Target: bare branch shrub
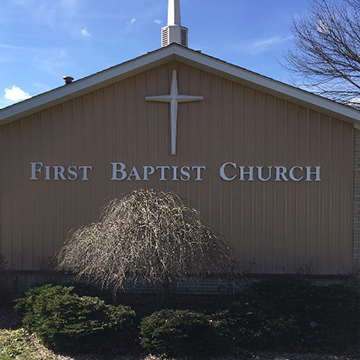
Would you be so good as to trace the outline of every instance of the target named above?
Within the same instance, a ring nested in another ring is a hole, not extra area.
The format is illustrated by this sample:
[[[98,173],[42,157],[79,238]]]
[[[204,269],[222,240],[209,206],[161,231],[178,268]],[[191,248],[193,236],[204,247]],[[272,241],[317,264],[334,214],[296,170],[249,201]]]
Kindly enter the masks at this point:
[[[67,241],[58,256],[58,269],[71,271],[81,276],[88,276],[106,286],[122,287],[128,282],[134,283],[138,282],[161,285],[173,283],[188,276],[197,278],[210,275],[222,276],[234,275],[237,271],[237,262],[234,254],[219,235],[214,232],[206,225],[201,222],[199,212],[184,205],[182,200],[177,194],[148,190],[136,190],[122,198],[118,198],[112,201],[103,211],[99,221],[78,229]]]
[[[288,63],[287,68],[305,78],[305,87],[309,87],[312,91],[336,101],[355,107],[360,109],[360,0],[314,0],[309,14],[293,21],[293,32],[296,46],[295,50],[289,50],[285,57]]]

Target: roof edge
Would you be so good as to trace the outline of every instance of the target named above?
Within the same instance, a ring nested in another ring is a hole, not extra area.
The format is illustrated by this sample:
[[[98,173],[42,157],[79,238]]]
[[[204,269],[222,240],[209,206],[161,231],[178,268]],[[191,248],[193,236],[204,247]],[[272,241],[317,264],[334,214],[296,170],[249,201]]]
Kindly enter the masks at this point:
[[[192,66],[210,71],[234,81],[250,86],[262,91],[293,102],[299,103],[305,106],[343,120],[354,123],[360,122],[360,111],[284,83],[272,79],[218,59],[176,44],[172,44],[166,47],[159,49],[123,63],[63,86],[0,110],[0,126],[30,115],[63,102],[82,95],[136,74],[145,70],[153,68],[171,60],[178,60]]]
[[[128,77],[132,76],[147,69],[155,67],[174,58],[173,52],[170,45],[169,47],[157,50],[138,57],[115,66],[75,81],[71,83],[38,95],[7,107],[0,110],[0,126],[30,115],[56,105],[60,103],[85,94]]]
[[[305,106],[331,115],[347,121],[354,122],[360,121],[360,111],[345,105],[290,85],[251,71],[238,66],[196,51],[190,50],[191,54],[185,59],[189,61],[189,66],[199,62],[199,55],[201,58],[201,64],[197,67],[204,69],[204,67],[213,72],[215,71],[223,77],[226,77],[233,81],[248,85],[258,90],[271,94],[289,101],[300,103]]]

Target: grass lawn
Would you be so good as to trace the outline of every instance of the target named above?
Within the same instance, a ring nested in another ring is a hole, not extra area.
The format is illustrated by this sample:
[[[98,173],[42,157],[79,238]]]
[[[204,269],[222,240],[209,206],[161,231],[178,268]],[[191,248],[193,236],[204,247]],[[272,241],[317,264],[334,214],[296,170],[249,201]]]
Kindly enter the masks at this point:
[[[0,360],[80,360],[157,360],[158,358],[153,356],[131,355],[121,355],[115,356],[110,359],[108,354],[103,356],[99,354],[78,355],[75,358],[56,354],[44,347],[34,335],[30,334],[22,328],[14,330],[4,329],[0,329]]]
[[[22,328],[15,330],[8,330],[0,329],[0,360],[21,359],[26,359],[33,360],[37,359],[36,354],[36,350],[31,344],[30,337],[28,333],[23,329]]]
[[[0,360],[14,360],[12,359],[21,360],[71,360],[72,358],[54,354],[53,352],[45,348],[34,335],[30,334],[22,328],[13,330],[7,329],[0,329]],[[84,360],[86,358],[78,358]]]
[[[22,328],[14,330],[0,329],[0,360],[87,360],[160,360],[160,358],[150,355],[149,356],[136,354],[130,355],[115,355],[109,358],[109,355],[94,354],[80,355],[73,357],[66,356],[55,354],[43,346],[35,336],[28,333]],[[357,356],[339,356],[320,354],[289,354],[270,353],[254,355],[251,359],[255,360],[322,360],[354,360],[360,358]],[[236,358],[230,356],[221,358],[221,360],[236,360]],[[172,360],[170,359],[166,359],[162,358],[162,360]]]

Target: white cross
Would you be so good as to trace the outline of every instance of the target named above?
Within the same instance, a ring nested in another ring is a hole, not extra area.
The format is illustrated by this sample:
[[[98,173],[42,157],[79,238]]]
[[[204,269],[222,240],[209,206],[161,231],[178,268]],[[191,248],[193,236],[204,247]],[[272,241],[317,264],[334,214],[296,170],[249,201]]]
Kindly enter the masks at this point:
[[[172,78],[171,91],[170,95],[154,96],[149,96],[145,98],[147,101],[162,102],[170,103],[171,113],[170,122],[171,120],[171,154],[174,155],[176,154],[177,124],[178,108],[178,103],[190,102],[197,101],[202,101],[204,97],[200,96],[195,96],[179,95],[178,92],[177,75],[177,71],[173,70],[172,74]]]

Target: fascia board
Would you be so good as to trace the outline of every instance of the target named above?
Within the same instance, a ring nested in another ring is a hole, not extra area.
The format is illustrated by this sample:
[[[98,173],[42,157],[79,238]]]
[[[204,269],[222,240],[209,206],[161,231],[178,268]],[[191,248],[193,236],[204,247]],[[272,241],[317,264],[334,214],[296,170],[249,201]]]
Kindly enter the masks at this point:
[[[255,73],[201,53],[178,45],[173,44],[169,46],[124,63],[51,91],[0,110],[0,125],[6,124],[71,99],[85,94],[160,65],[172,60],[176,60],[194,67],[205,70],[239,83],[250,86],[263,92],[268,93],[313,109],[337,118],[353,123],[360,122],[360,111],[351,108],[302,90]]]
[[[162,51],[158,51],[144,55],[140,57],[103,71],[72,83],[39,95],[29,99],[0,110],[0,126],[43,110],[74,98],[119,81],[160,65],[174,58],[173,51],[168,47]]]
[[[175,52],[177,56],[182,57],[184,62],[196,67],[202,69],[212,72],[236,82],[244,84],[263,92],[271,94],[286,100],[294,102],[351,123],[360,122],[360,111],[308,92],[304,90],[285,84],[250,71],[197,52],[178,47]],[[190,51],[184,59],[183,54],[183,50]]]

